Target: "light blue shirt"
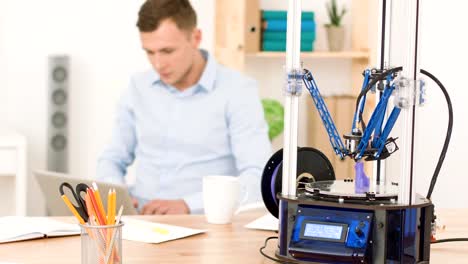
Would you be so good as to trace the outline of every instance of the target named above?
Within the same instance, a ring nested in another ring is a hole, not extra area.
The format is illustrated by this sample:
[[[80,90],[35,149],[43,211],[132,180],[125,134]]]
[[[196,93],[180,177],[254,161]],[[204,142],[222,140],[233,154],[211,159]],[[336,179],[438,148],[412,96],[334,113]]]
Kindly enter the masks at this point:
[[[202,178],[206,175],[231,175],[240,177],[243,200],[254,202],[260,200],[260,182],[263,169],[271,154],[271,145],[268,138],[267,128],[255,81],[218,64],[206,51],[201,51],[207,62],[203,73],[198,83],[192,87],[182,91],[163,83],[156,72],[152,70],[132,76],[129,87],[123,95],[117,109],[116,121],[111,141],[98,161],[96,179],[116,183],[123,184],[128,166],[135,162],[136,182],[130,189],[130,193],[139,200],[140,207],[147,202],[154,199],[184,199],[192,213],[203,213],[202,188]]]

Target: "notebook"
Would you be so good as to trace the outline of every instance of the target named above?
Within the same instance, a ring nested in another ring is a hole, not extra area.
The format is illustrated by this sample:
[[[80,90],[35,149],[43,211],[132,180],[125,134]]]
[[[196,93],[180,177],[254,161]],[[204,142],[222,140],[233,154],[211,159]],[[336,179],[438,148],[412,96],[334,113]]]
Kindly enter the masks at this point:
[[[18,241],[41,238],[76,235],[80,234],[80,227],[76,224],[70,224],[43,217],[31,217],[9,216],[4,217],[0,217],[0,243],[4,243]]]

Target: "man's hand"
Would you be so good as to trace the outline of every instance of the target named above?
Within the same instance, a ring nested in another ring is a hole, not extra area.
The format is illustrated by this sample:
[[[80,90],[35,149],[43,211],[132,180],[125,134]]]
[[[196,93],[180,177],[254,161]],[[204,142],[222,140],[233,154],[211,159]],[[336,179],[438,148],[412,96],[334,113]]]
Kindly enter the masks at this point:
[[[153,200],[144,205],[141,214],[147,215],[156,214],[164,215],[165,214],[187,214],[191,213],[187,205],[184,200],[180,199],[182,200]]]

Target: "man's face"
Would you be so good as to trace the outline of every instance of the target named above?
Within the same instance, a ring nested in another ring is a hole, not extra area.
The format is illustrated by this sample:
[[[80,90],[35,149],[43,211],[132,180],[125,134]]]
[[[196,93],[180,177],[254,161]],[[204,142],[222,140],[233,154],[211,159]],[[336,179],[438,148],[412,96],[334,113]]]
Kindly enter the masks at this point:
[[[177,88],[185,85],[185,79],[187,75],[192,69],[193,64],[201,39],[201,32],[197,29],[190,31],[179,29],[175,23],[171,19],[166,19],[160,23],[159,27],[155,31],[149,32],[140,32],[141,43],[143,48],[147,54],[149,60],[153,67],[159,74],[162,81]]]

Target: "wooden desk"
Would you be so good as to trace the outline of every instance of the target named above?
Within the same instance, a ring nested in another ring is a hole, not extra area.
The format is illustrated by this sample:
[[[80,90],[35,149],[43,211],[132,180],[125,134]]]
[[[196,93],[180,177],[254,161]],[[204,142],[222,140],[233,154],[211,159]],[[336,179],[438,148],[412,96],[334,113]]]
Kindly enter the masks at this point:
[[[182,263],[186,264],[197,263],[218,264],[222,263],[261,264],[274,262],[266,259],[259,254],[258,250],[263,244],[266,237],[275,236],[275,232],[250,230],[243,228],[243,225],[262,215],[263,212],[251,212],[238,215],[232,225],[211,225],[206,223],[203,216],[161,216],[145,217],[143,219],[195,228],[208,229],[206,233],[183,239],[159,244],[147,244],[123,240],[123,255],[124,263]],[[80,263],[80,236],[52,238],[5,244],[0,245],[0,261],[5,261],[23,263]],[[433,245],[431,255],[431,263],[468,263],[468,242],[457,242],[455,243],[445,243]],[[463,210],[440,210],[437,215],[447,226],[447,230],[439,235],[439,238],[458,237],[468,237],[468,209]],[[267,253],[272,255],[276,246],[276,241],[272,240],[268,246]]]

